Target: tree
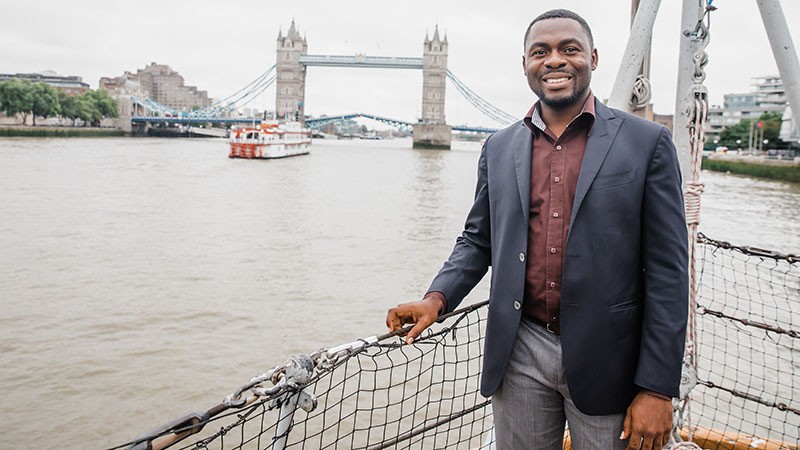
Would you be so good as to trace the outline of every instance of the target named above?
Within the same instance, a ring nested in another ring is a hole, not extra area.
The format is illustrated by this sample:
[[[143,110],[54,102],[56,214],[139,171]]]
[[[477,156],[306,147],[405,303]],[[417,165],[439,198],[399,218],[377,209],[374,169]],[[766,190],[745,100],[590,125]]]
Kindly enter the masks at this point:
[[[72,121],[72,126],[74,126],[77,119],[80,118],[79,103],[77,96],[71,96],[62,91],[59,91],[59,101],[61,108],[60,114],[64,118],[68,119]]]
[[[46,83],[34,83],[31,89],[32,99],[31,109],[34,127],[36,124],[36,115],[45,118],[58,114],[60,111],[60,105],[58,97],[58,91]]]
[[[92,101],[94,105],[102,117],[108,117],[113,118],[118,117],[117,105],[115,100],[108,96],[107,92],[103,90],[96,90],[94,91],[90,91],[84,94],[88,96]]]
[[[85,93],[75,97],[77,118],[82,120],[84,122],[84,126],[87,124],[98,124],[102,117],[99,111],[90,97]]]
[[[18,113],[23,114],[23,123],[25,122],[28,113],[32,112],[33,106],[33,88],[32,83],[26,80],[11,79],[0,84],[0,98],[2,101],[0,108],[9,116],[13,116]]]
[[[760,116],[759,120],[763,122],[763,132],[761,138],[762,139],[768,140],[768,145],[772,148],[785,148],[786,144],[779,138],[782,119],[782,112],[765,112]]]
[[[752,121],[745,119],[736,124],[726,128],[720,133],[719,144],[721,146],[725,146],[732,149],[735,148],[740,148],[747,147],[749,140],[751,125]],[[737,145],[737,139],[739,142]]]
[[[83,121],[84,125],[89,124],[95,126],[99,126],[101,120],[105,117],[118,117],[116,101],[107,95],[105,91],[88,91],[80,95],[73,96],[69,96],[63,93],[59,94],[59,101],[61,105],[61,116],[71,120],[74,127],[75,121],[79,119]]]
[[[746,119],[742,120],[737,124],[726,128],[721,132],[718,145],[733,148],[747,148],[751,138],[751,125],[752,127],[753,146],[758,147],[758,142],[763,139],[768,140],[770,147],[786,147],[786,144],[780,140],[779,135],[782,117],[782,113],[778,112],[765,112],[759,118],[757,122],[753,126],[753,121]],[[758,126],[758,122],[761,122],[761,127]],[[736,140],[741,141],[737,144]]]

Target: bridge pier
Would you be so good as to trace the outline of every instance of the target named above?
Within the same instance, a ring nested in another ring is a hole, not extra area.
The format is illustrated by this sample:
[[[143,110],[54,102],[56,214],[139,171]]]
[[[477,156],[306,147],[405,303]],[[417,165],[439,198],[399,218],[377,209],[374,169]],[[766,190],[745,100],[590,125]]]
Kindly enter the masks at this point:
[[[445,124],[432,124],[420,123],[413,126],[413,148],[424,149],[446,149],[451,149],[452,127]]]

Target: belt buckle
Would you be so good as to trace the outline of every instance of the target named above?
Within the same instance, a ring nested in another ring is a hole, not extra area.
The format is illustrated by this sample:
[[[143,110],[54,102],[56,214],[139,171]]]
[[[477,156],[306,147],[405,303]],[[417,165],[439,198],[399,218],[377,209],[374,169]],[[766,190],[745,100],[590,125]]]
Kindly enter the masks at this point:
[[[546,328],[547,331],[552,334],[556,334],[556,332],[552,329],[551,328],[550,323],[547,323],[545,328]]]

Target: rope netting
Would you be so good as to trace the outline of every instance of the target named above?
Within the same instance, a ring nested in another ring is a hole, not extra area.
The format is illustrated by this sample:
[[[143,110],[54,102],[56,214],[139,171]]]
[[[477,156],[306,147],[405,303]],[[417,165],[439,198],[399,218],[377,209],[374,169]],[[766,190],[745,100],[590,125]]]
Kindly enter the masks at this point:
[[[410,346],[397,337],[403,332],[392,333],[317,352],[309,356],[295,355],[285,364],[254,378],[219,404],[207,411],[190,414],[133,441],[113,448],[156,449],[170,447],[185,449],[249,449],[462,448],[476,449],[491,445],[492,420],[490,402],[478,394],[487,301],[445,315]],[[181,441],[191,435],[191,440]]]
[[[273,449],[494,448],[491,401],[478,394],[487,302],[482,302],[444,316],[411,345],[404,345],[397,331],[310,354],[293,356],[287,363],[258,376],[209,410],[181,417],[144,436],[114,448],[157,449],[169,447],[184,449]],[[692,440],[703,449],[799,449],[800,441],[800,333],[800,257],[717,241],[700,234],[697,243],[699,272],[695,351],[696,373],[684,373],[692,410],[676,401],[676,436],[692,434]],[[682,439],[677,439],[672,448],[683,448]]]
[[[696,384],[691,390],[691,408],[693,439],[707,449],[758,448],[779,449],[800,448],[800,379],[797,374],[800,367],[800,257],[751,247],[735,246],[700,234],[698,238],[699,296],[696,312],[697,339],[695,343],[695,354],[697,367]]]

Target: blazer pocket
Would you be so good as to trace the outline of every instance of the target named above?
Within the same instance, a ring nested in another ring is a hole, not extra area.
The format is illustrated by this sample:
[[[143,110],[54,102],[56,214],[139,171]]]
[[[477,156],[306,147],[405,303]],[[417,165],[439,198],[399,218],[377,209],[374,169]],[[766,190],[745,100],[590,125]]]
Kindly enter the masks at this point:
[[[609,307],[609,311],[614,312],[623,311],[639,307],[643,304],[639,300],[635,299],[629,299],[631,300],[626,300],[615,304]]]
[[[609,174],[598,175],[595,179],[591,186],[591,190],[600,190],[623,186],[630,184],[636,181],[636,168],[632,168],[626,171]]]
[[[642,318],[643,312],[643,305],[639,300],[628,300],[612,305],[609,309],[609,324],[612,334],[615,338],[618,344],[625,342],[630,346],[634,346],[634,343],[640,342]]]

